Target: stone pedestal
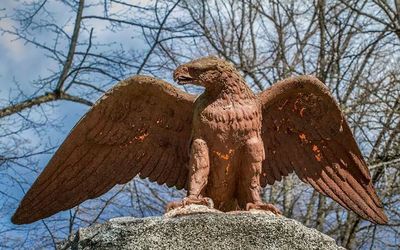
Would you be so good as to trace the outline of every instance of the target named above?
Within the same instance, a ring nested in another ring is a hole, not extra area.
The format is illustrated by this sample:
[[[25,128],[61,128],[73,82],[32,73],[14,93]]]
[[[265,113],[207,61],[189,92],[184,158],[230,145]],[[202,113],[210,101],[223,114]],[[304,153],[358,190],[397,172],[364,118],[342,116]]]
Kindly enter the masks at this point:
[[[162,217],[135,218],[129,217],[115,218],[103,224],[81,229],[77,232],[74,242],[65,245],[59,249],[199,249],[203,250],[208,249],[316,249],[344,249],[337,246],[334,240],[314,229],[307,228],[300,223],[294,220],[264,212],[255,211],[249,212],[222,213],[215,210],[209,210],[202,206],[196,206],[190,205],[177,214],[187,214],[179,217],[174,210]]]

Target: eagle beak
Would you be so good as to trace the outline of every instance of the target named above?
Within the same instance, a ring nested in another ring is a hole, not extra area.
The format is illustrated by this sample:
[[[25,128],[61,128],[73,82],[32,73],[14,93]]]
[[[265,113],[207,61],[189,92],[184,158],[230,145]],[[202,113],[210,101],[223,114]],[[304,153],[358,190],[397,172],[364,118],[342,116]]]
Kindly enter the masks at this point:
[[[183,66],[180,66],[174,71],[173,76],[174,81],[181,85],[187,84],[194,83],[194,78],[190,76],[189,72],[187,67],[182,65]]]

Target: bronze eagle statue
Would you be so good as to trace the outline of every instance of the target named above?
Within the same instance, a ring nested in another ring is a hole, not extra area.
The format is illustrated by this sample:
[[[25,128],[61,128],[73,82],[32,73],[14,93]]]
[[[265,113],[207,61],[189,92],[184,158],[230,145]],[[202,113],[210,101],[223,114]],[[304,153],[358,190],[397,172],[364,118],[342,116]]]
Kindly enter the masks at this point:
[[[260,188],[278,181],[294,171],[303,182],[308,183],[320,193],[330,197],[345,208],[374,223],[385,224],[388,220],[383,210],[383,206],[374,189],[369,171],[345,118],[325,85],[313,76],[299,76],[286,79],[258,94],[253,93],[237,70],[229,63],[216,57],[204,57],[180,66],[175,70],[173,77],[178,84],[193,84],[205,87],[205,91],[197,97],[182,91],[168,83],[148,76],[135,76],[120,82],[105,94],[78,122],[22,200],[12,219],[14,224],[26,224],[48,217],[60,211],[72,208],[84,201],[100,196],[116,185],[128,182],[136,175],[167,186],[187,189],[187,197],[180,202],[169,203],[169,209],[190,204],[210,204],[210,198],[215,207],[222,211],[261,209],[280,214],[279,210],[272,204],[263,203],[260,196]]]

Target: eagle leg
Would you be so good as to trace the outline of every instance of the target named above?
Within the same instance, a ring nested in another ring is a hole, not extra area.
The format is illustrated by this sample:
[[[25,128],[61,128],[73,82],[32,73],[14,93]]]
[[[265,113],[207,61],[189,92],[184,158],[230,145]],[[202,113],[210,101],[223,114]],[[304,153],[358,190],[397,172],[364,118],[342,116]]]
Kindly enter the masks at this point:
[[[249,139],[244,146],[243,157],[243,162],[241,172],[241,178],[239,181],[239,187],[237,191],[238,195],[238,201],[240,208],[249,211],[250,209],[254,209],[270,211],[275,214],[281,215],[281,212],[275,206],[271,204],[267,204],[262,202],[260,194],[261,188],[260,181],[260,177],[262,170],[262,162],[265,158],[264,147],[262,140],[258,137],[254,137]]]
[[[265,203],[262,202],[260,192],[261,188],[260,183],[260,175],[262,164],[261,162],[254,162],[250,164],[253,171],[248,171],[246,175],[244,175],[241,184],[242,184],[241,193],[239,196],[239,202],[240,206],[248,211],[252,209],[263,210],[269,211],[277,215],[281,215],[282,214],[278,208],[271,204]]]
[[[213,208],[213,203],[211,198],[201,196],[203,193],[208,181],[210,167],[209,158],[209,150],[207,144],[204,140],[200,139],[194,139],[191,146],[191,151],[189,164],[188,185],[188,193],[187,197],[182,200],[177,202],[170,202],[167,206],[166,210],[168,211],[179,207],[183,207],[191,204],[202,205],[208,206],[209,208]]]
[[[189,164],[188,185],[188,197],[193,198],[200,198],[207,184],[210,170],[209,150],[206,142],[202,139],[195,139],[192,143],[191,147],[191,151]]]

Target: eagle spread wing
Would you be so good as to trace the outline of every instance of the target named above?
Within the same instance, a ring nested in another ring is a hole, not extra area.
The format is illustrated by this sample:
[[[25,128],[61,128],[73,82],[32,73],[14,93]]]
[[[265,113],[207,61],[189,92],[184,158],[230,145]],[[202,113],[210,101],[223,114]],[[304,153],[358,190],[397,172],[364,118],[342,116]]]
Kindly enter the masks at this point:
[[[23,199],[12,219],[15,224],[26,224],[53,215],[59,211],[71,208],[86,200],[100,196],[117,184],[126,183],[139,173],[142,178],[148,177],[152,181],[169,186],[175,186],[179,189],[184,188],[187,178],[188,148],[190,141],[192,125],[193,109],[195,97],[177,89],[164,81],[144,76],[135,76],[119,83],[104,95],[77,124]]]
[[[310,184],[319,192],[330,197],[344,207],[353,211],[362,217],[378,224],[383,224],[387,222],[387,218],[383,211],[381,203],[374,189],[367,166],[355,141],[351,131],[343,115],[326,86],[313,76],[301,76],[287,79],[277,83],[259,95],[263,106],[263,114],[262,137],[265,146],[266,158],[263,164],[263,171],[261,181],[262,185],[271,184],[294,171],[302,181]]]

